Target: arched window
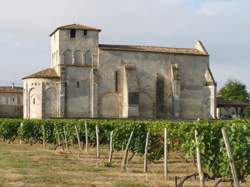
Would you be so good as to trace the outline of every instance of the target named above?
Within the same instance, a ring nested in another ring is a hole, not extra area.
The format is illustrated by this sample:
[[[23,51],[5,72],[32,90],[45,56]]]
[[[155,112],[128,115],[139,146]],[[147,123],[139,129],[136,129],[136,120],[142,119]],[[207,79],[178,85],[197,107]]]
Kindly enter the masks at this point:
[[[81,52],[82,51],[79,50],[75,51],[74,55],[75,63],[75,64],[79,64],[78,65],[82,63]]]
[[[85,54],[85,63],[86,65],[90,65],[91,67],[92,63],[92,55],[90,51],[87,51]]]
[[[71,50],[66,50],[64,53],[64,64],[72,64],[72,54]]]

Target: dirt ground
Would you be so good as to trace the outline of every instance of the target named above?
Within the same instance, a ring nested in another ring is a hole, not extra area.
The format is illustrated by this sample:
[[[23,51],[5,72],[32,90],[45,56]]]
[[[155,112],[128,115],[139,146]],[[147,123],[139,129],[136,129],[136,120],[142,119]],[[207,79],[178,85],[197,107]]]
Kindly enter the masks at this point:
[[[182,159],[180,157],[178,153],[170,153],[168,163],[168,177],[166,181],[163,176],[163,162],[159,161],[149,164],[149,173],[143,173],[143,158],[138,156],[131,160],[126,171],[121,171],[121,165],[123,152],[114,153],[112,166],[107,165],[108,161],[107,149],[103,148],[101,150],[101,155],[100,159],[96,159],[95,148],[89,149],[88,154],[83,149],[80,154],[76,147],[70,149],[70,151],[54,150],[52,145],[43,150],[42,145],[33,145],[33,146],[22,144],[9,144],[1,142],[0,145],[0,186],[74,186],[107,187],[111,186],[118,187],[126,186],[133,187],[151,186],[160,187],[167,187],[174,186],[176,175],[180,181],[180,178],[193,173],[197,170],[195,166],[192,162],[186,162]],[[191,187],[199,187],[199,179],[192,178],[185,182],[184,186]],[[205,186],[213,186],[214,181],[207,181]],[[250,186],[249,180],[247,183],[240,185],[243,187]],[[223,183],[219,186],[231,186],[227,183]]]

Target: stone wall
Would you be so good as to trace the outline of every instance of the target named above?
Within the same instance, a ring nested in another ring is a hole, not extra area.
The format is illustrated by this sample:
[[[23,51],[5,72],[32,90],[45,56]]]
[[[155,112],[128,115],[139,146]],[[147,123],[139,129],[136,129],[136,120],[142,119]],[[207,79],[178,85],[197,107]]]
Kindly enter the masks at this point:
[[[58,105],[59,101],[59,81],[55,79],[38,79],[35,78],[31,79],[25,79],[24,82],[24,115],[23,113],[24,118],[31,118],[35,119],[46,118],[58,117],[59,109]]]
[[[23,106],[9,105],[0,105],[0,118],[21,118],[23,115]]]
[[[180,116],[178,117],[187,119],[204,118],[210,117],[210,98],[205,96],[211,93],[204,83],[206,83],[205,72],[207,71],[209,60],[208,56],[183,55],[140,52],[112,51],[110,50],[100,50],[100,65],[98,70],[99,76],[99,85],[98,100],[104,102],[106,94],[114,93],[115,83],[114,74],[123,66],[128,67],[132,66],[135,67],[138,80],[138,88],[140,101],[139,108],[139,117],[153,118],[156,117],[156,79],[158,75],[164,78],[164,94],[165,92],[164,105],[166,108],[165,117],[174,118],[173,93],[171,77],[171,68],[172,64],[178,64],[180,79],[180,94],[179,98],[180,106],[179,108]],[[102,111],[100,111],[100,116],[107,116]],[[124,108],[124,102],[122,107],[120,108]],[[208,105],[204,105],[205,102]]]

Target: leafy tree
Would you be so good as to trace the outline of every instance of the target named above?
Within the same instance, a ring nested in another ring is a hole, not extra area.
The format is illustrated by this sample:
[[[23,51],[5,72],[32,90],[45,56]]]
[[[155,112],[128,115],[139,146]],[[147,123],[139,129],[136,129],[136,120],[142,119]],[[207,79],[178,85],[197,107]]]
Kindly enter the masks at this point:
[[[245,102],[249,102],[250,97],[248,91],[247,93],[246,85],[237,80],[229,80],[221,89],[219,92],[219,95],[223,96],[221,97],[227,100],[235,100]]]
[[[247,106],[244,110],[244,117],[246,118],[250,118],[250,106]]]

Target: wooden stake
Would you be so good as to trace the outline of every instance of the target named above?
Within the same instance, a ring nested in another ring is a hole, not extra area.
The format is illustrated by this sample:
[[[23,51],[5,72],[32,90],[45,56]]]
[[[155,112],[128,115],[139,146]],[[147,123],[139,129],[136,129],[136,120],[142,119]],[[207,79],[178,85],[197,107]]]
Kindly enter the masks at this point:
[[[198,132],[199,131],[195,130],[195,134],[196,150],[196,154],[197,168],[199,175],[200,183],[200,187],[205,187],[205,183],[204,176],[202,169],[200,154],[200,151],[198,137]]]
[[[20,144],[22,144],[22,138],[20,137],[19,145]],[[23,127],[23,123],[21,123],[20,125],[21,129]]]
[[[176,175],[175,178],[175,185],[173,186],[177,187],[177,184],[178,180]]]
[[[99,129],[97,125],[96,126],[96,154],[97,158],[100,158],[99,145]]]
[[[67,136],[65,127],[63,126],[64,135],[64,139],[67,151],[69,151],[68,144]]]
[[[134,132],[134,129],[131,133],[127,143],[124,156],[122,164],[122,170],[126,170],[127,166],[128,158],[127,159],[128,155],[128,152],[130,143]]]
[[[168,154],[167,149],[167,130],[165,127],[164,132],[164,178],[167,179],[168,172],[167,161],[168,157],[167,159]]]
[[[110,140],[109,153],[109,163],[113,162],[112,161],[113,149],[113,131],[111,131],[110,134]]]
[[[43,139],[43,148],[47,147],[46,146],[46,142],[45,129],[44,125],[42,125],[42,129]]]
[[[148,164],[147,160],[148,148],[149,132],[147,132],[145,144],[144,155],[144,172],[146,173],[148,170],[148,165],[146,164]]]
[[[83,150],[82,149],[79,135],[78,130],[75,124],[75,129],[77,137],[77,139],[79,147],[79,151]]]
[[[58,145],[59,147],[60,145],[60,139],[59,132],[56,126],[57,137]]]
[[[229,162],[233,178],[234,182],[234,187],[239,187],[239,182],[235,166],[234,160],[233,158],[231,149],[229,141],[226,130],[224,127],[220,130],[222,130],[223,137],[227,153],[229,160]]]
[[[85,151],[88,152],[88,135],[87,124],[85,121]]]

